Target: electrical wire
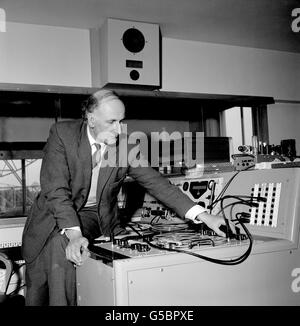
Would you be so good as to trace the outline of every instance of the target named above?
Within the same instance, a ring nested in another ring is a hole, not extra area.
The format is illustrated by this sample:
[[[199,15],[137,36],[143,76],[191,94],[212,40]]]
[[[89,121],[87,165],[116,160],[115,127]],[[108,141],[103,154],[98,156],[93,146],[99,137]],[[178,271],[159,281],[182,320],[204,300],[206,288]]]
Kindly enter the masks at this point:
[[[151,219],[150,224],[152,225],[156,222],[154,222],[157,218],[157,223],[161,218],[161,216],[157,215],[155,216]]]
[[[187,251],[182,249],[162,247],[154,244],[146,239],[144,235],[137,230],[132,224],[128,224],[129,229],[130,228],[143,239],[143,241],[151,247],[156,249],[188,254],[207,261],[218,264],[227,265],[236,265],[241,263],[247,259],[251,252],[253,244],[252,236],[247,228],[244,223],[244,219],[238,217],[241,213],[237,213],[235,216],[235,220],[241,225],[246,234],[249,241],[249,245],[246,251],[239,257],[227,260],[219,259],[214,258],[202,255],[191,251]],[[241,172],[249,169],[254,166],[250,166],[242,170],[241,170],[236,173],[231,177],[217,197],[211,204],[209,208],[211,211],[220,200],[221,209],[219,213],[221,213],[228,228],[229,225],[225,213],[225,208],[229,207],[233,207],[234,205],[241,204],[249,206],[253,206],[258,203],[253,201],[254,200],[259,201],[263,199],[261,197],[257,197],[241,195],[224,195],[229,186],[236,176]],[[161,227],[157,227],[155,231],[166,232],[170,232],[170,225],[166,224],[165,226],[168,226],[168,229]],[[224,205],[224,199],[236,199],[238,200],[225,206]],[[154,217],[150,223],[152,229],[154,226],[154,220],[158,217]],[[230,212],[230,220],[232,220],[232,209]],[[190,249],[194,246],[192,241]],[[172,226],[176,229],[174,226],[176,223]]]
[[[241,225],[245,232],[249,241],[248,249],[240,256],[236,258],[226,260],[213,258],[208,256],[201,255],[192,251],[188,251],[183,249],[171,248],[163,247],[155,244],[147,240],[146,237],[149,237],[149,234],[145,235],[141,233],[132,225],[128,223],[128,227],[132,229],[135,233],[141,237],[145,243],[146,243],[151,247],[159,250],[163,250],[171,252],[183,253],[214,263],[224,265],[236,265],[241,263],[247,259],[251,252],[253,244],[252,236],[245,225],[242,218],[238,217],[244,213],[242,212],[235,214],[235,220]],[[250,201],[248,202],[244,200],[235,202],[228,205],[225,207],[229,207],[232,205],[236,205],[241,203],[245,205],[251,205]],[[229,194],[228,196],[224,196],[224,198],[220,199],[222,208],[224,208],[224,203],[223,205],[224,200],[231,198]],[[224,218],[226,218],[224,210],[222,211]],[[96,253],[92,253],[97,256],[102,257],[102,256]],[[192,241],[190,249],[192,248],[194,243]],[[208,245],[207,241],[202,243]],[[112,260],[114,255],[112,253]],[[239,196],[233,196],[235,198]],[[232,218],[229,220],[233,220]],[[201,246],[201,241],[200,244]]]
[[[249,245],[248,248],[244,254],[239,257],[234,259],[228,260],[217,259],[199,254],[191,251],[187,251],[182,249],[170,248],[165,248],[154,244],[146,239],[144,239],[143,235],[136,230],[132,225],[128,226],[141,237],[145,243],[152,247],[160,250],[164,250],[172,252],[184,253],[213,263],[225,265],[236,265],[241,263],[250,255],[252,248],[252,237],[250,233],[244,224],[240,219],[239,222],[243,228],[248,237],[249,241]],[[238,219],[237,215],[235,219]]]
[[[211,204],[209,208],[211,210],[215,207],[216,203],[221,199],[231,183],[238,174],[244,171],[250,170],[254,166],[250,166],[242,170],[237,171],[227,182],[221,191],[218,196]]]

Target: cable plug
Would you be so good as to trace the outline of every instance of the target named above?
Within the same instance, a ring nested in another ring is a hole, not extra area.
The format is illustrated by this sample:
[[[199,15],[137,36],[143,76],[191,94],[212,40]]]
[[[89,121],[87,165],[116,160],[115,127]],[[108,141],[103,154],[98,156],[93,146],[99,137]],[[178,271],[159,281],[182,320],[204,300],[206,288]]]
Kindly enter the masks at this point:
[[[250,218],[240,218],[239,221],[240,222],[245,224],[250,223]]]
[[[258,196],[256,199],[257,199],[257,201],[263,202],[267,202],[267,198],[265,197]]]
[[[246,212],[241,212],[240,215],[242,217],[237,218],[237,221],[241,223],[250,223],[250,220],[251,214]]]
[[[242,212],[240,213],[241,217],[250,218],[251,216],[251,214],[246,212]]]

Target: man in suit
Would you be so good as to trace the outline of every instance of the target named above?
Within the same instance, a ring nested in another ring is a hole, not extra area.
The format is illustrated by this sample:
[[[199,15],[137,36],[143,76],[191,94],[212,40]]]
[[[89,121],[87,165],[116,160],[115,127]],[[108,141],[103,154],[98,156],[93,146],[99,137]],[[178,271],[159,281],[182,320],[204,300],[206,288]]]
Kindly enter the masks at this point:
[[[190,219],[197,223],[203,222],[221,236],[226,236],[218,227],[225,224],[222,217],[209,215],[204,209],[193,202],[175,186],[150,167],[134,166],[101,166],[105,154],[111,148],[118,147],[118,141],[121,130],[121,124],[125,116],[125,106],[115,93],[109,90],[100,90],[91,96],[86,102],[83,109],[83,120],[78,120],[58,122],[51,127],[44,154],[40,175],[41,190],[32,207],[24,228],[22,246],[22,251],[26,264],[26,305],[76,305],[76,278],[75,267],[81,265],[89,254],[87,248],[90,241],[101,235],[107,236],[119,234],[124,231],[120,225],[117,209],[117,196],[123,181],[127,175],[131,176],[151,194],[177,213],[180,217]]]

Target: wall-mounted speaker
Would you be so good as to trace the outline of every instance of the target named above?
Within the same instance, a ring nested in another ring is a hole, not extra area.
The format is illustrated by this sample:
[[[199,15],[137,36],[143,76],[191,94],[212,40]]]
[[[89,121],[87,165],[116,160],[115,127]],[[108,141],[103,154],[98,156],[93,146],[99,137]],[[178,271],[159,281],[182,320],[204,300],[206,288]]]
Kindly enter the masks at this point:
[[[92,77],[93,86],[97,87],[114,86],[120,87],[135,86],[150,89],[156,89],[161,87],[161,37],[159,25],[150,23],[128,21],[108,18],[100,29],[91,30]]]

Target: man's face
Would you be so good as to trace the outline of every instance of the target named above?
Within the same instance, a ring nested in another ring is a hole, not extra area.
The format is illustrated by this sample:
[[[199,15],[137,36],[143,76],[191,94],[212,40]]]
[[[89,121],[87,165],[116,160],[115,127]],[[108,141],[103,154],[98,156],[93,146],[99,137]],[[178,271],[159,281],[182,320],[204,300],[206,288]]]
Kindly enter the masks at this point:
[[[111,145],[115,144],[118,136],[121,132],[121,123],[125,116],[125,108],[123,102],[117,99],[108,100],[104,102],[92,112],[88,114],[88,122],[90,127],[92,127],[92,133],[96,141]]]

